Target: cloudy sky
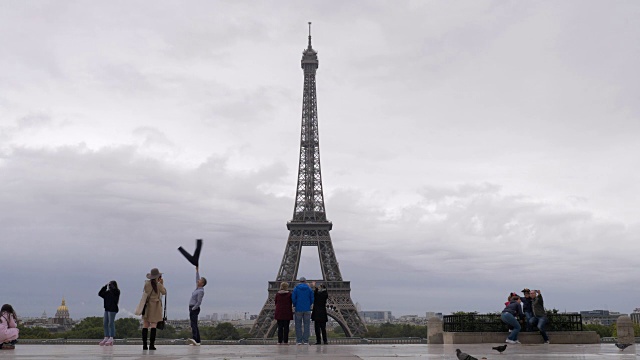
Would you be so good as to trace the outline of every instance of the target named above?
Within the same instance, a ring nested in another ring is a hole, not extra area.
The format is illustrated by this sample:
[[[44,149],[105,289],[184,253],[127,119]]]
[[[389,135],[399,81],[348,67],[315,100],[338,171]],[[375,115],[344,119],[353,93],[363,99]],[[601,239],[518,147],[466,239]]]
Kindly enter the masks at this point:
[[[525,287],[542,289],[548,307],[569,311],[600,309],[628,312],[640,306],[634,288],[640,263],[640,101],[638,1],[330,1],[318,2],[286,1],[96,2],[15,0],[0,2],[0,238],[2,242],[0,303],[12,303],[20,315],[53,314],[64,296],[74,318],[102,314],[99,287],[114,278],[122,287],[121,317],[131,313],[139,300],[145,275],[154,266],[165,272],[170,318],[186,318],[188,300],[194,287],[194,270],[175,249],[180,245],[192,249],[196,238],[204,238],[201,273],[209,279],[202,314],[242,312],[257,314],[265,301],[267,281],[275,279],[288,236],[286,224],[293,212],[298,157],[302,88],[301,53],[307,42],[307,21],[312,21],[313,45],[321,59],[317,77],[323,179],[328,217],[335,224],[331,234],[344,279],[351,281],[353,299],[366,310],[392,310],[395,315],[442,311],[500,311],[508,293]],[[304,248],[300,274],[312,279],[321,273],[315,248]]]

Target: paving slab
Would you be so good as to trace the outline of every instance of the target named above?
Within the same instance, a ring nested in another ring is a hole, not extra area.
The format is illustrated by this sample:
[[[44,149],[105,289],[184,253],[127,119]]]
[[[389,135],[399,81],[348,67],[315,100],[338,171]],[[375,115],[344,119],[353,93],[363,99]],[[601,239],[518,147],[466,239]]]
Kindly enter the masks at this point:
[[[111,347],[101,347],[97,345],[32,345],[18,344],[14,350],[0,350],[0,359],[40,360],[49,359],[166,359],[177,360],[208,359],[225,360],[248,359],[303,359],[307,360],[318,359],[365,359],[369,360],[397,358],[408,359],[456,359],[455,350],[457,348],[479,359],[483,357],[502,360],[519,359],[537,360],[550,359],[562,360],[579,359],[583,360],[596,359],[637,359],[639,346],[632,346],[621,352],[612,344],[568,345],[510,345],[502,355],[491,349],[492,344],[430,345],[292,345],[285,346],[273,345],[208,345],[198,346],[170,345],[158,346],[156,351],[143,351],[139,345],[119,345]]]

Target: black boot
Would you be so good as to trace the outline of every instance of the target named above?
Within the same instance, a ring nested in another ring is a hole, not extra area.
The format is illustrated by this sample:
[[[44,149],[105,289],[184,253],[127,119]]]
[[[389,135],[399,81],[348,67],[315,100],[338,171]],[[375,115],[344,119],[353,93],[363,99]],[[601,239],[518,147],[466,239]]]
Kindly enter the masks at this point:
[[[156,335],[156,328],[152,328],[150,334],[150,343],[149,350],[156,350],[155,346],[154,346]]]
[[[143,327],[142,332],[143,350],[148,350],[147,343],[148,332],[148,328],[144,328]]]

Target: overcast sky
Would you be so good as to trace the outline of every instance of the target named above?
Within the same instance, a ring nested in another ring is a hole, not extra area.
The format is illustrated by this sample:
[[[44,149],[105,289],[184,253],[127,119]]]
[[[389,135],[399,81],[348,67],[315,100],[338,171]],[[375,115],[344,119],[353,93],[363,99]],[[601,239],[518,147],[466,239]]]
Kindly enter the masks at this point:
[[[299,59],[307,43],[307,21],[312,21],[313,46],[318,52],[317,88],[323,177],[327,215],[334,225],[331,235],[344,280],[351,281],[352,298],[366,310],[392,310],[394,315],[459,311],[500,312],[509,292],[525,287],[542,289],[547,307],[570,311],[606,309],[628,313],[640,305],[635,288],[640,260],[640,70],[640,1],[253,1],[100,1],[1,1],[0,7],[0,238],[2,242],[0,303],[12,303],[20,316],[52,314],[65,296],[72,318],[103,315],[99,287],[115,278],[122,289],[120,317],[130,314],[138,303],[146,273],[155,266],[165,273],[170,318],[188,318],[187,304],[194,285],[194,270],[175,249],[183,245],[192,252],[195,238],[204,238],[201,273],[209,279],[202,313],[259,312],[267,296],[267,281],[275,280],[288,236],[286,222],[292,217],[297,173],[303,77]],[[321,276],[316,249],[304,248],[300,274],[310,278]]]

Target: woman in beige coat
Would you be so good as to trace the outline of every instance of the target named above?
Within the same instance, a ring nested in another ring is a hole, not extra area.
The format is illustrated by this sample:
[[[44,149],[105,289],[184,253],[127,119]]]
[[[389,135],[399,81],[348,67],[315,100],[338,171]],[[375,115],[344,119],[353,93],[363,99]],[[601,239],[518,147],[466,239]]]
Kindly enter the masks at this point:
[[[162,274],[157,268],[153,268],[146,276],[150,280],[145,281],[142,298],[135,312],[136,315],[142,315],[143,323],[142,335],[143,345],[143,350],[156,350],[154,345],[156,336],[156,326],[158,322],[163,320],[163,308],[161,298],[162,295],[166,295],[166,290],[163,284]],[[150,332],[149,343],[149,347],[147,347],[147,337]]]

